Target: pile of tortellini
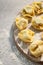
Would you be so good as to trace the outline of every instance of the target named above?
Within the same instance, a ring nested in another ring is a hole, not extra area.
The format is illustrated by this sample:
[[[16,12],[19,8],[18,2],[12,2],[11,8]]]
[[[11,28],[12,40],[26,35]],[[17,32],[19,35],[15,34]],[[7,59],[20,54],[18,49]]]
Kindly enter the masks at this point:
[[[43,2],[33,2],[32,4],[28,5],[27,5],[21,10],[20,15],[21,16],[17,16],[16,21],[16,25],[19,31],[18,36],[18,38],[24,42],[25,42],[25,44],[29,43],[30,45],[29,46],[29,50],[31,54],[35,57],[38,57],[42,55],[43,53],[43,36],[41,40],[38,40],[34,41],[34,38],[35,32],[28,28],[27,28],[31,22],[31,27],[32,25],[33,29],[39,30],[37,31],[43,31]],[[41,35],[42,37],[43,35],[43,34]]]

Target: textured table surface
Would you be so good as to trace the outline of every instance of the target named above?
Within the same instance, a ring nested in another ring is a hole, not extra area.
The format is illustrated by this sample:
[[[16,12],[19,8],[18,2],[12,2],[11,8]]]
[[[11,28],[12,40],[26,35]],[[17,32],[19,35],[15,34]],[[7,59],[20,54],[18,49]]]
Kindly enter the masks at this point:
[[[11,36],[12,32],[12,25],[14,20],[18,13],[21,9],[22,7],[23,9],[23,6],[27,5],[25,4],[33,3],[31,2],[35,0],[0,0],[0,65],[41,65],[39,64],[34,63],[27,59],[20,53],[15,44],[13,41],[12,34]],[[37,0],[37,1],[38,1],[39,0]],[[43,0],[42,0],[42,1],[43,1]]]

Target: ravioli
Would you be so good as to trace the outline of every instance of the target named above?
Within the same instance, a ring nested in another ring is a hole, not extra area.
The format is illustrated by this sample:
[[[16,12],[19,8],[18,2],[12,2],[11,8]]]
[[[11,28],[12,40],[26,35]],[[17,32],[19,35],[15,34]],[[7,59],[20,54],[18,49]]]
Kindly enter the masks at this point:
[[[41,40],[36,40],[38,41],[31,43],[33,44],[30,44],[29,48],[30,52],[34,57],[38,57],[42,55],[43,53],[43,41]]]
[[[25,42],[32,42],[33,40],[34,34],[35,34],[32,30],[28,29],[27,29],[20,31],[18,34],[18,38]]]
[[[43,15],[39,16],[34,16],[32,20],[32,25],[35,29],[39,30],[43,30]]]
[[[16,20],[16,26],[17,26],[19,30],[21,30],[25,29],[28,25],[28,20],[26,20],[26,19],[21,17],[17,17]]]

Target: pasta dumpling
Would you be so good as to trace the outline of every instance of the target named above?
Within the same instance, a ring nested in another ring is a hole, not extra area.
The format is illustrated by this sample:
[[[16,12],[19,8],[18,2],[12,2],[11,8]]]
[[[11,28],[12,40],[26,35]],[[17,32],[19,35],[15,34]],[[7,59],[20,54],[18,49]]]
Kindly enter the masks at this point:
[[[32,26],[38,30],[43,30],[43,15],[39,16],[34,16],[32,20]]]
[[[24,10],[25,14],[31,15],[29,16],[33,16],[34,15],[34,11],[32,6],[28,5],[24,7],[22,11],[23,12]]]
[[[37,14],[38,15],[43,13],[43,2],[34,2],[33,4],[33,8],[35,12],[35,14]]]
[[[36,9],[40,9],[41,7],[41,2],[33,2],[33,4]]]
[[[21,17],[17,17],[16,20],[16,26],[17,26],[19,30],[21,30],[25,29],[28,25],[28,20],[26,20],[26,19]]]
[[[35,14],[32,6],[30,5],[28,5],[24,7],[21,12],[21,15],[26,18],[26,19],[31,20],[32,16],[36,15]]]
[[[32,42],[33,40],[34,32],[33,31],[29,29],[24,29],[26,30],[22,30],[22,31],[18,33],[19,40],[20,39],[25,42]]]
[[[34,11],[32,7],[33,6],[26,5],[28,6],[24,7],[25,12],[31,15],[34,15]]]
[[[42,55],[43,53],[43,41],[41,40],[37,40],[37,41],[32,43],[32,45],[31,43],[29,47],[30,51],[30,52],[34,57],[38,57]]]

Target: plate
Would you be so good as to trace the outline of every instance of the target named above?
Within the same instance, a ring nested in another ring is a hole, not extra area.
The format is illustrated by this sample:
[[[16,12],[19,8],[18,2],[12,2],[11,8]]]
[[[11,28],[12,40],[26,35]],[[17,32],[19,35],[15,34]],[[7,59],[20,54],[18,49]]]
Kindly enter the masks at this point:
[[[26,56],[26,57],[32,61],[40,63],[43,63],[43,61],[41,60],[43,56],[41,57],[36,58],[30,54],[30,51],[28,49],[29,44],[28,43],[26,44],[18,38],[18,32],[20,32],[16,26],[15,21],[13,24],[13,32],[14,30],[13,36],[15,43],[20,52]],[[32,30],[36,33],[34,37],[34,41],[38,40],[42,37],[40,37],[41,31],[39,31],[35,29],[31,26],[31,24],[30,22],[27,28]],[[20,14],[21,13],[17,14],[20,15]]]

